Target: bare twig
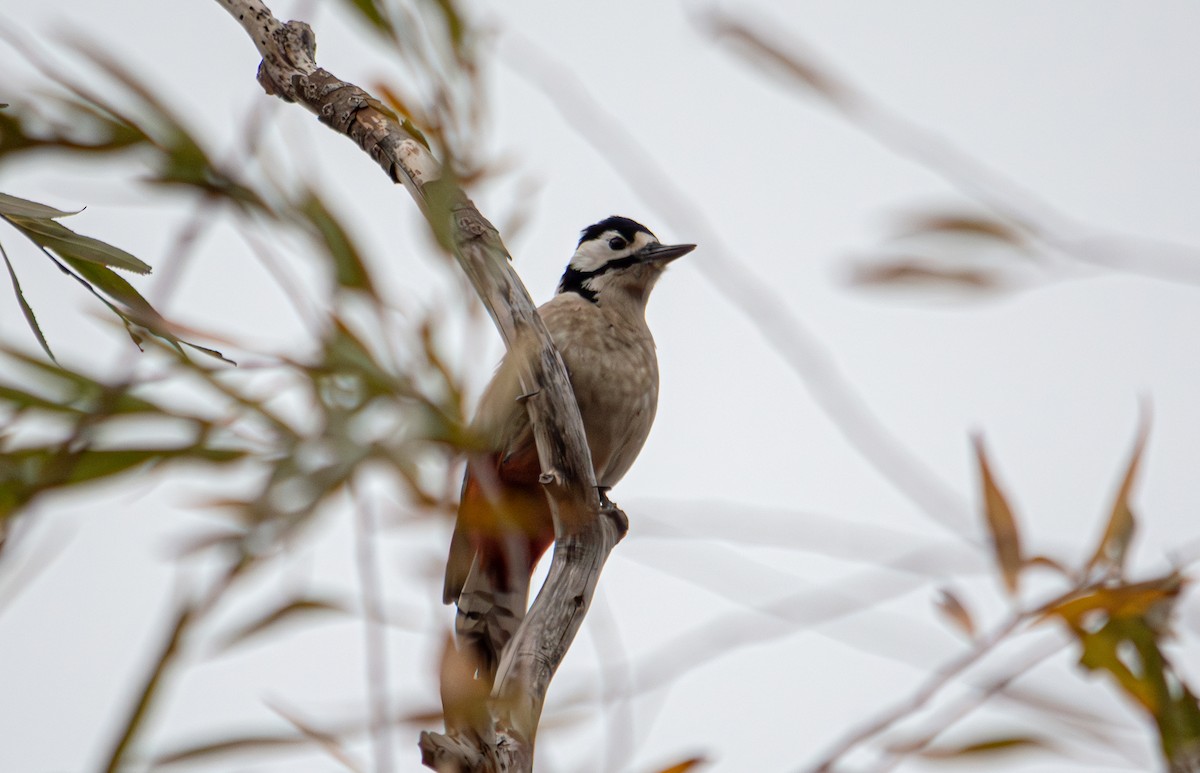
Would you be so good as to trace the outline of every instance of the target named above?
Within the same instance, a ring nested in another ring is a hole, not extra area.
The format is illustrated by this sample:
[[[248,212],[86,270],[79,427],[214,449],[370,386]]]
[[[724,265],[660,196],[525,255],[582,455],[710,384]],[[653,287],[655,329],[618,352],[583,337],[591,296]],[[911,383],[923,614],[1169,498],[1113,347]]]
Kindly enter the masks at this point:
[[[133,742],[149,713],[150,708],[168,674],[179,658],[185,637],[204,616],[244,574],[247,569],[254,565],[252,559],[239,559],[231,564],[204,597],[184,604],[178,611],[164,640],[158,656],[147,672],[135,704],[118,734],[104,767],[107,773],[115,773],[122,769]]]
[[[189,630],[198,613],[196,607],[189,604],[179,610],[164,641],[158,657],[146,676],[136,702],[116,740],[104,768],[107,773],[115,773],[120,770],[135,736],[147,714],[150,706],[171,665],[175,662],[185,632]]]
[[[493,698],[494,737],[484,739],[422,734],[423,762],[440,770],[474,770],[484,766],[527,771],[532,766],[533,742],[549,683],[586,613],[601,566],[624,531],[624,515],[616,510],[603,517],[578,408],[561,359],[530,298],[514,271],[498,233],[447,175],[420,137],[404,128],[401,121],[375,98],[316,65],[313,30],[301,22],[281,23],[260,0],[216,0],[242,24],[263,58],[258,79],[268,93],[304,105],[327,125],[354,140],[393,180],[403,183],[425,215],[440,243],[453,252],[499,329],[507,347],[523,354],[521,379],[532,424],[555,519],[556,541],[549,577],[500,664]]]
[[[628,769],[635,750],[636,732],[631,702],[633,691],[633,676],[631,667],[618,665],[609,670],[600,672],[600,709],[607,729],[602,741],[603,750],[597,769],[603,771]],[[627,653],[610,604],[601,596],[600,603],[593,611],[594,618],[590,631],[598,662],[610,661],[619,664],[628,662]]]
[[[985,704],[990,698],[1007,690],[1013,682],[1026,675],[1043,662],[1064,649],[1069,644],[1065,639],[1038,647],[1020,663],[1007,669],[1005,674],[986,684],[973,687],[972,692],[952,705],[943,709],[941,718],[926,728],[919,737],[900,745],[896,745],[888,750],[889,758],[878,769],[878,773],[883,773],[894,769],[909,755],[925,750],[942,734],[951,727]]]
[[[700,17],[699,24],[716,37],[737,44],[745,54],[803,88],[806,94],[819,96],[849,122],[888,149],[931,170],[1029,237],[1081,263],[1191,284],[1200,284],[1200,248],[1106,231],[1081,222],[997,170],[990,167],[930,129],[892,110],[821,62],[803,42],[793,36],[783,41],[778,21],[747,22],[740,10],[738,18],[715,9]]]
[[[1026,619],[1024,615],[1015,615],[977,643],[972,649],[940,669],[922,684],[920,688],[908,698],[843,738],[816,763],[809,769],[815,773],[827,773],[833,769],[833,765],[847,753],[865,741],[879,734],[900,720],[916,712],[956,677],[991,652],[1021,626]]]
[[[679,230],[695,234],[706,247],[693,264],[732,305],[748,317],[784,361],[803,381],[813,398],[855,450],[924,514],[962,539],[975,545],[966,505],[955,490],[943,481],[887,428],[869,406],[851,380],[841,372],[834,357],[798,316],[793,304],[756,276],[749,264],[728,247],[712,225],[710,216],[681,188],[621,122],[590,96],[587,85],[571,74],[570,68],[556,61],[519,33],[510,30],[507,34],[520,43],[519,55],[507,57],[512,67],[549,96],[553,105],[580,136],[600,151],[599,157],[631,183],[631,187]]]
[[[383,623],[384,607],[382,596],[382,584],[375,544],[377,537],[376,515],[369,501],[352,488],[354,509],[356,513],[356,557],[363,610],[365,660],[371,736],[374,749],[374,768],[377,773],[387,773],[394,769],[388,694],[390,682],[387,660],[387,630]]]
[[[296,729],[300,735],[310,742],[318,746],[352,773],[364,773],[364,768],[356,761],[345,747],[344,743],[335,735],[318,729],[299,717],[294,710],[284,708],[277,702],[268,702],[268,707]]]

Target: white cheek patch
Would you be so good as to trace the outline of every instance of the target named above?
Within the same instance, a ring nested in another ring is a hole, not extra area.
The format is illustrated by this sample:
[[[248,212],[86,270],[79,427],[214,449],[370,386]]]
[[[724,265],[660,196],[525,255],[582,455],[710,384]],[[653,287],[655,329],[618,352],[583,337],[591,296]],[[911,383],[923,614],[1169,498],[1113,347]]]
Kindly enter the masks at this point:
[[[590,273],[597,270],[615,256],[624,253],[625,251],[615,252],[609,248],[608,240],[621,236],[617,231],[607,231],[598,239],[594,239],[581,244],[570,261],[570,267],[582,273]]]

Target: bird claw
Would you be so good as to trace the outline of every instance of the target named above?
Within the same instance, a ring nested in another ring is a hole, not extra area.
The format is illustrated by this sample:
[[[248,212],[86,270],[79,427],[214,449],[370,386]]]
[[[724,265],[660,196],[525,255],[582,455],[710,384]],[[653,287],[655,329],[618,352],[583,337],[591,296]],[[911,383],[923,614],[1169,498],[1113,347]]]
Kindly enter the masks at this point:
[[[629,523],[628,516],[614,503],[608,498],[607,493],[610,487],[599,487],[598,485],[597,489],[600,501],[600,514],[605,517],[612,519],[617,530],[618,540],[622,538],[628,533],[629,527]]]

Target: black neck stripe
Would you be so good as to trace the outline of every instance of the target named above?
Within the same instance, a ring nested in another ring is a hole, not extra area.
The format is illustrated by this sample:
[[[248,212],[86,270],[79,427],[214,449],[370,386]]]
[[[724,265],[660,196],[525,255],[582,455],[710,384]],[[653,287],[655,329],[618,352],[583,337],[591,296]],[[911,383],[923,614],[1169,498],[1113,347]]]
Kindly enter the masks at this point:
[[[611,271],[629,267],[640,262],[640,258],[632,254],[623,258],[616,259],[608,262],[596,269],[589,271],[581,271],[572,267],[568,266],[560,282],[558,293],[575,292],[591,302],[596,304],[598,297],[598,292],[584,285],[587,280],[603,275]]]

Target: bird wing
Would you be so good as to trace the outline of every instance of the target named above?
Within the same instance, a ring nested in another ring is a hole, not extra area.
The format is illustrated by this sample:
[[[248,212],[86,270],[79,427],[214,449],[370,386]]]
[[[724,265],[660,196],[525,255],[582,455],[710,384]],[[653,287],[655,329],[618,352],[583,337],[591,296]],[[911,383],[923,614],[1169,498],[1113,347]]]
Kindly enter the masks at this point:
[[[554,537],[548,504],[539,482],[540,464],[527,412],[520,398],[519,371],[510,353],[501,363],[483,395],[472,428],[476,436],[491,450],[469,455],[456,524],[450,547],[443,590],[444,603],[454,603],[461,593],[478,555],[480,570],[501,588],[511,585],[511,577],[523,567],[512,566],[514,553],[534,553],[530,562],[535,562]],[[519,534],[528,536],[528,544],[519,549],[508,543],[520,538]],[[542,544],[545,524],[549,524],[549,540]]]

